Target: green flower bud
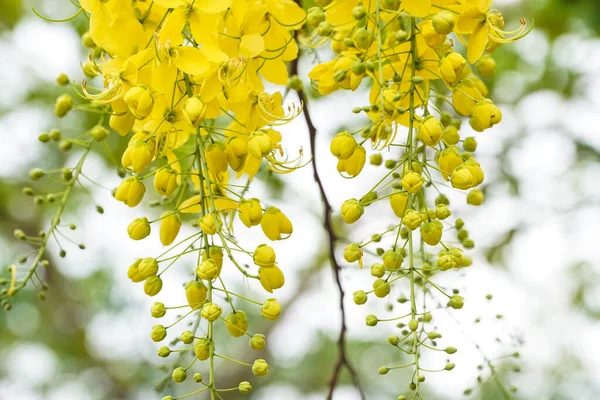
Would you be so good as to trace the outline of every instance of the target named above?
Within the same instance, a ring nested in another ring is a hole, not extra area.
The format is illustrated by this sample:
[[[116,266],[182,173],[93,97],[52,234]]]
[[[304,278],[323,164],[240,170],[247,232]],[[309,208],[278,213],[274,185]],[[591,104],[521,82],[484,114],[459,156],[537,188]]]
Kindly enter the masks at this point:
[[[45,173],[42,169],[38,168],[33,168],[29,173],[29,175],[30,179],[34,180],[38,180],[39,179],[45,175]]]
[[[263,359],[258,359],[256,360],[255,360],[252,366],[252,371],[255,376],[263,376],[268,374],[269,370],[269,366],[267,362]]]
[[[471,205],[478,206],[482,204],[483,204],[484,198],[484,194],[481,190],[477,189],[473,189],[468,193],[467,198],[467,203]]]
[[[109,134],[109,132],[104,126],[100,125],[97,125],[92,128],[90,132],[90,136],[97,142],[101,142],[107,138]]]
[[[213,322],[218,319],[222,312],[222,310],[220,306],[214,303],[206,303],[202,309],[201,314],[203,318],[210,322]]]
[[[155,302],[151,308],[151,313],[152,317],[157,318],[159,318],[163,317],[166,313],[166,309],[165,305],[161,302]]]
[[[427,312],[427,313],[423,315],[423,321],[426,322],[431,322],[432,318],[432,314],[429,312]]]
[[[449,303],[450,307],[454,309],[462,309],[464,304],[464,298],[458,295],[454,295],[450,298]]]
[[[372,327],[376,326],[379,321],[378,318],[374,315],[371,314],[366,317],[366,325]]]
[[[447,365],[446,363],[445,369],[446,371],[450,371],[454,369],[455,365],[454,363],[448,363]]]
[[[260,334],[256,334],[254,335],[253,335],[249,342],[251,348],[258,351],[263,349],[265,347],[266,343],[266,339],[264,335]]]
[[[163,346],[158,349],[158,356],[165,358],[169,356],[171,352],[171,351],[167,346]]]
[[[203,361],[209,358],[210,354],[210,347],[211,341],[207,338],[201,338],[197,340],[196,341],[194,345],[194,351],[196,355],[196,356],[199,360]]]
[[[378,374],[382,375],[386,375],[389,371],[389,368],[384,366],[382,367],[378,370]]]
[[[455,225],[456,229],[460,229],[463,228],[464,224],[464,221],[460,218],[459,218],[455,221]]]
[[[355,304],[360,305],[364,304],[367,302],[368,296],[363,290],[358,290],[353,293],[353,299],[355,303]]]
[[[418,325],[419,325],[417,320],[413,319],[412,318],[409,322],[408,326],[410,330],[414,332],[418,329]]]
[[[239,383],[238,390],[242,393],[247,393],[251,392],[252,388],[251,384],[249,382],[245,381]]]
[[[318,25],[317,29],[317,33],[321,36],[326,37],[330,36],[333,30],[333,26],[329,23],[327,21],[323,21]]]
[[[151,334],[151,339],[155,342],[159,342],[163,340],[167,336],[167,332],[166,328],[162,325],[156,325],[152,327]]]
[[[296,75],[294,75],[290,77],[288,85],[292,90],[299,91],[303,90],[303,81]]]
[[[380,278],[384,276],[385,274],[386,268],[381,264],[373,264],[371,267],[371,275],[375,277]]]
[[[450,346],[446,348],[445,351],[448,354],[453,354],[457,352],[457,349],[454,347]]]
[[[367,14],[366,9],[361,5],[360,5],[353,8],[352,11],[353,18],[356,20],[360,20],[366,16]]]
[[[93,40],[91,35],[89,31],[86,31],[82,36],[81,40],[83,45],[88,48],[94,48],[96,47],[96,43]]]
[[[370,156],[370,161],[369,159],[370,164],[375,166],[379,166],[382,164],[383,160],[381,153],[375,153]]]
[[[70,82],[69,77],[64,73],[62,73],[58,75],[56,79],[56,83],[61,86],[64,86],[69,84]]]
[[[362,204],[357,200],[353,198],[345,201],[342,205],[341,210],[341,216],[345,223],[350,224],[354,223],[360,219],[364,212],[364,208]]]
[[[57,98],[55,105],[55,115],[60,118],[64,117],[73,107],[73,100],[71,96],[67,94],[63,94]]]
[[[382,257],[383,265],[387,271],[397,271],[400,267],[403,261],[403,258],[400,252],[391,250],[389,250],[384,253]]]
[[[181,367],[177,367],[179,368],[175,368],[172,374],[172,378],[174,382],[179,383],[185,381],[187,377],[187,373],[185,369]]]
[[[201,383],[203,379],[203,378],[202,374],[198,373],[194,373],[193,378],[193,380],[197,383]]]
[[[388,343],[389,343],[393,346],[397,346],[399,344],[400,340],[398,336],[389,336],[388,339]]]
[[[390,294],[391,286],[389,283],[382,279],[378,279],[374,281],[373,286],[374,292],[377,297],[382,298],[383,298]]]
[[[192,331],[187,330],[183,332],[182,332],[180,336],[180,338],[184,344],[191,344],[194,340],[194,335]]]

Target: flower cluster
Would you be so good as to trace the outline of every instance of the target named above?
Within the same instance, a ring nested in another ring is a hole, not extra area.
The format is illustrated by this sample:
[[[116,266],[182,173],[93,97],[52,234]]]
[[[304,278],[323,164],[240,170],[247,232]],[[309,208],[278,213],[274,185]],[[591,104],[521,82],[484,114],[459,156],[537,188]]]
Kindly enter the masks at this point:
[[[419,0],[331,1],[323,0],[307,12],[307,24],[312,30],[302,39],[307,46],[318,46],[330,41],[335,57],[314,67],[309,75],[315,90],[324,95],[340,90],[356,90],[363,81],[372,82],[368,105],[354,108],[354,114],[366,113],[369,123],[357,132],[340,132],[331,140],[330,151],[338,160],[337,171],[345,177],[354,178],[360,174],[367,160],[374,166],[383,166],[387,171],[361,199],[350,199],[341,204],[341,217],[348,225],[357,222],[368,212],[367,207],[379,202],[387,202],[395,222],[361,242],[348,245],[344,252],[345,261],[361,266],[371,260],[370,272],[374,279],[371,290],[359,290],[354,293],[355,304],[365,304],[369,297],[385,298],[408,287],[411,296],[398,298],[401,304],[408,303],[410,309],[402,315],[384,319],[369,314],[365,320],[368,327],[390,321],[396,321],[403,335],[389,338],[390,344],[415,358],[409,365],[381,368],[381,375],[397,368],[413,367],[408,396],[403,394],[398,398],[421,398],[420,385],[426,380],[419,362],[421,346],[453,355],[455,348],[438,349],[435,342],[440,336],[429,329],[433,315],[425,309],[425,301],[417,303],[418,292],[434,297],[439,291],[451,309],[462,309],[465,300],[456,292],[449,294],[434,282],[434,275],[470,266],[473,261],[464,251],[475,247],[462,219],[453,219],[449,201],[442,189],[448,186],[466,192],[466,203],[477,206],[483,203],[484,195],[480,187],[484,180],[484,173],[474,154],[477,147],[477,139],[460,133],[463,118],[468,118],[472,130],[482,132],[501,122],[503,113],[488,97],[488,89],[483,79],[494,74],[495,62],[491,55],[499,45],[519,39],[530,32],[522,19],[520,29],[510,32],[504,31],[504,19],[498,11],[490,8],[492,0]],[[454,49],[455,39],[467,46],[466,57]],[[385,160],[383,150],[400,155]],[[449,363],[440,370],[451,370],[455,364]],[[369,143],[373,151],[369,154],[366,148]]]
[[[130,207],[142,205],[148,190],[154,190],[161,199],[153,204],[161,209],[159,215],[134,219],[127,228],[128,236],[135,241],[147,238],[154,228],[160,231],[160,243],[167,248],[159,255],[135,259],[126,272],[131,281],[140,285],[149,297],[161,293],[166,273],[184,254],[198,254],[193,277],[184,287],[187,304],[153,303],[151,317],[162,318],[171,310],[188,309],[174,324],[153,326],[150,336],[153,341],[161,342],[168,336],[177,339],[158,350],[159,357],[167,357],[173,352],[192,355],[191,364],[173,369],[172,380],[183,383],[195,362],[207,360],[208,379],[195,372],[193,379],[202,385],[198,390],[185,396],[207,391],[213,399],[222,391],[238,390],[244,393],[251,391],[251,383],[243,382],[236,388],[218,388],[213,359],[219,358],[250,367],[255,376],[267,375],[269,367],[265,360],[257,359],[251,364],[228,357],[223,347],[217,352],[216,324],[223,324],[234,338],[248,337],[252,349],[262,350],[266,344],[264,335],[249,332],[250,321],[241,307],[256,307],[265,319],[273,320],[279,317],[280,305],[275,298],[256,301],[230,291],[220,275],[223,268],[236,268],[244,279],[255,281],[269,293],[282,287],[285,280],[272,247],[265,243],[247,251],[234,237],[234,226],[238,220],[248,228],[261,229],[268,241],[286,240],[293,232],[292,223],[282,211],[256,198],[246,198],[252,180],[263,165],[275,173],[289,173],[302,165],[302,152],[290,158],[283,147],[279,127],[293,120],[302,110],[296,106],[284,106],[282,93],[266,91],[264,84],[287,85],[289,80],[287,63],[299,55],[294,33],[305,23],[306,12],[292,0],[211,1],[207,0],[80,0],[80,8],[72,18],[82,14],[89,18],[89,31],[82,36],[82,43],[91,50],[81,69],[90,82],[72,83],[79,97],[63,94],[57,100],[54,113],[60,118],[75,110],[99,114],[98,125],[76,138],[63,137],[58,131],[39,136],[42,143],[60,139],[60,149],[83,148],[84,154],[76,168],[63,170],[58,178],[66,187],[50,229],[40,238],[30,238],[20,231],[16,235],[39,246],[31,271],[19,281],[13,268],[13,280],[8,295],[12,295],[37,276],[36,267],[42,263],[47,242],[60,227],[60,218],[70,194],[78,180],[85,157],[96,142],[108,147],[105,141],[114,131],[126,146],[121,158],[120,174],[123,180],[113,193],[116,200]],[[184,238],[179,234],[184,223],[197,228],[195,233]],[[33,180],[54,173],[35,169],[31,174]],[[194,327],[177,334],[174,330],[188,322]],[[72,82],[62,74],[57,81],[62,86]]]

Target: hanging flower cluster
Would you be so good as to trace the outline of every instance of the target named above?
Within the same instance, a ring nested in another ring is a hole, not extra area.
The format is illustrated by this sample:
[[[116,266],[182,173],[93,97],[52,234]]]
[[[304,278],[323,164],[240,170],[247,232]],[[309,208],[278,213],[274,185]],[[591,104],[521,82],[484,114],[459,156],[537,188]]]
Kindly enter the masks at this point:
[[[174,324],[156,324],[150,332],[151,340],[177,339],[157,350],[160,357],[167,357],[174,352],[191,355],[189,365],[176,366],[171,375],[175,383],[184,382],[195,366],[209,371],[205,380],[199,372],[192,374],[200,389],[183,397],[207,391],[214,400],[223,391],[238,390],[243,393],[251,391],[251,384],[243,381],[237,388],[219,388],[214,366],[216,358],[248,366],[257,377],[268,374],[268,363],[260,358],[248,363],[228,357],[226,348],[219,347],[214,326],[222,323],[233,337],[247,337],[253,350],[263,350],[266,336],[251,332],[251,324],[243,307],[256,307],[265,319],[276,320],[280,313],[280,305],[274,297],[259,302],[229,291],[220,275],[223,268],[235,268],[247,281],[255,281],[269,293],[284,286],[284,273],[279,267],[274,249],[266,243],[247,251],[234,237],[234,224],[237,219],[248,228],[261,229],[269,242],[287,239],[293,232],[292,223],[282,211],[256,198],[246,198],[251,181],[263,165],[275,173],[289,173],[302,165],[302,152],[290,157],[285,152],[279,127],[293,120],[302,110],[295,105],[284,107],[282,92],[266,92],[264,81],[279,85],[288,85],[288,62],[297,58],[299,52],[294,33],[305,23],[306,12],[292,0],[156,0],[150,1],[80,0],[80,8],[72,18],[83,15],[89,19],[89,30],[81,39],[91,52],[81,68],[91,82],[74,83],[79,99],[65,93],[56,100],[55,115],[62,118],[74,109],[99,114],[98,125],[74,139],[55,130],[40,136],[42,142],[60,141],[60,149],[83,148],[84,152],[78,166],[57,171],[32,170],[32,180],[50,176],[66,185],[50,229],[36,237],[28,237],[21,231],[16,232],[17,237],[37,245],[32,266],[27,275],[21,278],[12,267],[13,277],[7,296],[12,296],[37,276],[36,267],[47,264],[44,255],[49,238],[61,232],[61,217],[72,190],[79,181],[84,160],[94,143],[103,143],[114,130],[127,145],[120,161],[122,181],[113,194],[116,200],[131,208],[142,204],[148,190],[154,190],[161,198],[159,215],[134,219],[127,228],[128,236],[135,241],[147,238],[153,230],[158,230],[163,253],[134,260],[124,273],[149,296],[156,296],[161,290],[168,271],[185,254],[198,254],[193,277],[183,288],[188,304],[153,303],[151,314],[155,319],[187,309]],[[183,239],[179,232],[185,222],[197,227],[197,232]],[[61,74],[57,83],[68,86],[70,79]],[[52,201],[38,195],[40,203]],[[29,187],[26,194],[36,195]],[[102,82],[96,88],[92,81]]]
[[[473,131],[482,132],[501,122],[503,114],[488,96],[488,89],[480,76],[487,77],[494,75],[495,62],[491,55],[500,44],[513,42],[529,32],[523,19],[518,30],[505,32],[503,16],[496,10],[490,8],[492,0],[376,0],[368,2],[353,0],[330,1],[322,0],[307,13],[307,24],[312,30],[303,40],[307,46],[315,47],[330,42],[336,57],[314,67],[309,75],[316,90],[323,96],[339,90],[356,90],[363,81],[372,82],[368,105],[353,109],[355,114],[365,113],[370,122],[357,132],[340,132],[331,140],[330,151],[338,160],[337,169],[344,177],[353,178],[360,174],[368,158],[371,165],[384,167],[387,171],[361,199],[350,199],[341,204],[341,216],[347,224],[356,223],[374,203],[387,202],[395,222],[361,242],[348,245],[344,252],[345,261],[360,265],[373,260],[369,271],[374,278],[372,288],[354,292],[354,303],[362,305],[371,297],[386,298],[395,294],[401,304],[408,303],[409,309],[387,319],[368,314],[366,324],[371,326],[394,321],[402,333],[389,337],[389,344],[414,358],[411,364],[381,367],[379,374],[386,374],[393,369],[412,368],[413,372],[407,392],[397,399],[421,398],[420,389],[427,371],[454,369],[450,361],[440,368],[424,368],[419,359],[422,348],[453,354],[456,348],[439,349],[436,342],[441,336],[431,329],[432,314],[425,308],[426,299],[440,293],[452,309],[462,309],[465,300],[456,291],[450,294],[433,282],[437,274],[470,266],[473,261],[464,251],[475,247],[461,218],[453,219],[449,201],[442,191],[447,186],[466,192],[466,203],[477,206],[483,203],[484,195],[480,187],[484,180],[484,173],[474,154],[477,147],[476,137],[461,135],[462,117],[468,118]],[[384,150],[400,150],[400,156],[384,160]],[[466,46],[466,58],[455,49],[455,41]],[[402,295],[403,290],[409,290],[409,297]],[[367,145],[374,150],[368,156]]]

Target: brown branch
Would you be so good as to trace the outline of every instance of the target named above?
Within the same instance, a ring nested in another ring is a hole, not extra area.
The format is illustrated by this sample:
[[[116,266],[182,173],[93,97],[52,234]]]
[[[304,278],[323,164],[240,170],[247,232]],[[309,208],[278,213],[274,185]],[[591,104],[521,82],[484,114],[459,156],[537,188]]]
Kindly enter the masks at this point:
[[[317,131],[309,112],[306,96],[302,88],[296,91],[303,108],[303,113],[308,129],[310,141],[310,147],[312,158],[313,177],[319,189],[321,199],[324,205],[324,215],[323,226],[328,236],[329,260],[330,258],[334,278],[339,294],[339,305],[341,313],[341,325],[337,344],[338,348],[338,356],[333,369],[329,382],[329,387],[327,400],[331,400],[343,367],[345,366],[349,372],[354,385],[360,393],[362,400],[366,399],[364,391],[360,383],[358,375],[347,355],[346,348],[346,335],[347,331],[346,318],[346,312],[344,304],[345,293],[341,282],[341,278],[340,274],[341,268],[336,259],[335,252],[335,245],[337,238],[334,232],[331,218],[332,208],[324,189],[324,187],[317,169],[316,160],[316,139]],[[298,57],[291,64],[291,75],[298,75]]]

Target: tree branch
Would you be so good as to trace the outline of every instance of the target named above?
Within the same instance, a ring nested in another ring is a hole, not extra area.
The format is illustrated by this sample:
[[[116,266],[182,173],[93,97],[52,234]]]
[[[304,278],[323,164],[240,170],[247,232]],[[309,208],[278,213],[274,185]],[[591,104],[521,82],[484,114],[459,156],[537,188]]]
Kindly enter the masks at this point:
[[[336,259],[335,252],[335,245],[337,238],[334,232],[331,218],[332,208],[324,189],[316,164],[316,139],[317,131],[312,119],[308,108],[307,99],[303,89],[296,91],[303,108],[303,113],[308,129],[310,141],[310,147],[312,158],[313,177],[319,189],[321,199],[324,205],[324,215],[323,226],[328,236],[329,257],[335,280],[339,294],[339,305],[341,313],[341,325],[337,343],[338,349],[338,356],[333,369],[329,382],[329,387],[327,400],[333,399],[333,393],[337,385],[342,368],[345,366],[349,372],[354,385],[360,393],[362,400],[366,399],[364,391],[360,383],[358,375],[347,355],[346,350],[346,335],[347,331],[346,318],[346,312],[344,304],[345,293],[341,282],[341,278],[340,274],[341,268]],[[298,57],[291,64],[291,75],[298,75]]]

